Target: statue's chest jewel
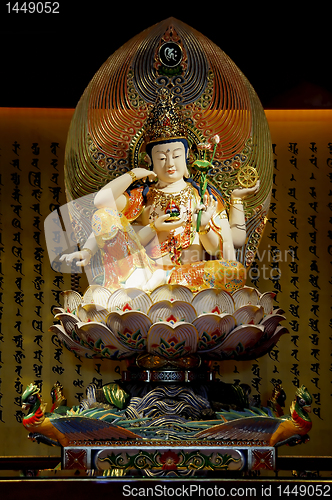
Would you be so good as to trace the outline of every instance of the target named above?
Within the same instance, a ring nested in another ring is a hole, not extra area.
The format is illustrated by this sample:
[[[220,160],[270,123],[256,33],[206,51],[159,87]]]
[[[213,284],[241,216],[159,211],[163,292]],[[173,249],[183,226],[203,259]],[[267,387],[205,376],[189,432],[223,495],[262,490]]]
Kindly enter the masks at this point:
[[[168,222],[176,221],[180,219],[182,215],[186,215],[186,219],[191,219],[192,209],[192,198],[190,186],[188,186],[177,193],[166,193],[160,190],[153,188],[150,189],[148,196],[148,200],[151,207],[149,216],[149,220],[153,221],[157,218],[163,215],[168,215],[169,217],[165,220]]]
[[[183,250],[188,248],[192,243],[196,234],[194,225],[192,222],[192,217],[195,204],[195,199],[190,185],[180,192],[176,193],[165,193],[156,189],[150,189],[148,196],[148,203],[150,207],[149,222],[153,222],[159,217],[166,214],[169,215],[165,222],[174,222],[183,217],[183,221],[181,225],[169,231],[166,238],[159,242],[159,244],[149,249],[149,254],[152,258],[168,255],[172,262],[177,265],[181,263],[181,255]]]

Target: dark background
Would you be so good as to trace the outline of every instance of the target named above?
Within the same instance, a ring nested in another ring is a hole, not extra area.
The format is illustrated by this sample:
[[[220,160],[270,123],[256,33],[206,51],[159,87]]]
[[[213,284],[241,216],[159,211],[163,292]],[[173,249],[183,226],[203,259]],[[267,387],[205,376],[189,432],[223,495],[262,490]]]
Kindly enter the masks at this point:
[[[60,0],[60,14],[40,14],[8,13],[7,1],[3,0],[0,9],[1,31],[0,35],[1,51],[1,84],[0,107],[47,107],[74,108],[88,83],[99,68],[114,51],[139,32],[164,19],[173,16],[203,33],[229,55],[253,85],[265,108],[332,108],[332,52],[331,36],[332,15],[331,7],[322,7],[311,4],[285,5],[271,5],[234,2],[226,6],[222,1],[198,4],[194,2],[188,7],[182,3],[178,7],[174,2],[154,4],[152,8],[147,4],[106,2],[102,1],[84,2]]]

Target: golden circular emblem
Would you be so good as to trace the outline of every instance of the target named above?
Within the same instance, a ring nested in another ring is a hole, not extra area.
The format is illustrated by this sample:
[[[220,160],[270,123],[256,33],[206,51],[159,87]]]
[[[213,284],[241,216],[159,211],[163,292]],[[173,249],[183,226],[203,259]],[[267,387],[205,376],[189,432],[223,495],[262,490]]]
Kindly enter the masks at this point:
[[[247,166],[240,169],[237,175],[237,179],[241,187],[245,188],[249,188],[254,186],[257,182],[259,178],[257,170],[253,167],[249,166]]]

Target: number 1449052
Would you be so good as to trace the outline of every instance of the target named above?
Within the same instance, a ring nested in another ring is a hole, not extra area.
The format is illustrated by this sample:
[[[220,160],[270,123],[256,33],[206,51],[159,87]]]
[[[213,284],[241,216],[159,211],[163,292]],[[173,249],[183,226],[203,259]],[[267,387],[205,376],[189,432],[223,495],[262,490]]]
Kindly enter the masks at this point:
[[[34,2],[30,1],[31,2],[11,2],[5,3],[9,14],[13,13],[20,14],[18,13],[31,14],[60,14],[60,2],[52,2],[48,1],[44,2]]]

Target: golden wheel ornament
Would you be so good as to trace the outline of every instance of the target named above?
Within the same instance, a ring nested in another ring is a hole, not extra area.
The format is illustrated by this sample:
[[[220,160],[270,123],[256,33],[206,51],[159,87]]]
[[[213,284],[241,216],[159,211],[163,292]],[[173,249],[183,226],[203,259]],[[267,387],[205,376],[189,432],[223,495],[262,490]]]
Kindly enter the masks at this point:
[[[255,168],[251,166],[247,166],[242,168],[241,169],[237,175],[237,179],[241,187],[246,188],[250,188],[254,186],[257,182],[259,178],[258,172],[257,172],[256,168]]]

